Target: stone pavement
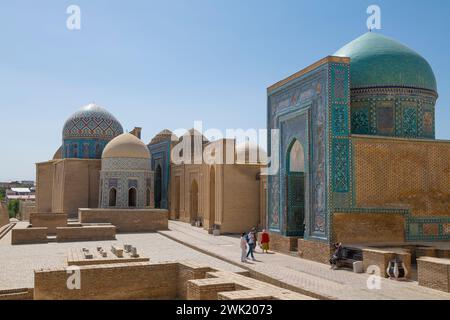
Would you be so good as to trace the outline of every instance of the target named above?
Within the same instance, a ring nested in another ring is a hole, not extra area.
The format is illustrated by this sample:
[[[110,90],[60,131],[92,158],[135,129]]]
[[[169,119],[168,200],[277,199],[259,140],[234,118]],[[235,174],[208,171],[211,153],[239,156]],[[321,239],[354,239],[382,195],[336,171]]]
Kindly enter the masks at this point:
[[[239,237],[235,236],[211,236],[204,229],[193,227],[189,224],[176,221],[169,221],[169,231],[160,231],[159,233],[202,252],[250,271],[255,277],[266,280],[297,292],[323,299],[344,299],[348,300],[361,299],[389,299],[409,299],[413,300],[424,299],[443,299],[450,300],[450,294],[419,286],[415,281],[402,282],[381,278],[381,288],[372,290],[367,287],[368,274],[356,274],[348,270],[333,270],[327,265],[279,253],[263,254],[258,247],[255,257],[259,261],[242,263],[240,259]]]
[[[116,244],[120,245],[126,243],[136,246],[140,255],[150,258],[150,262],[156,262],[191,261],[206,265],[219,270],[237,272],[248,272],[239,267],[219,259],[216,259],[171,240],[157,233],[133,234],[118,234],[116,241],[104,241],[61,243],[35,244],[31,245],[11,245],[11,231],[0,240],[0,290],[24,288],[32,288],[34,285],[34,275],[33,271],[36,269],[52,267],[65,267],[67,255],[70,249],[93,248],[100,246],[109,248],[112,244]],[[20,228],[22,223],[20,223],[15,227]]]

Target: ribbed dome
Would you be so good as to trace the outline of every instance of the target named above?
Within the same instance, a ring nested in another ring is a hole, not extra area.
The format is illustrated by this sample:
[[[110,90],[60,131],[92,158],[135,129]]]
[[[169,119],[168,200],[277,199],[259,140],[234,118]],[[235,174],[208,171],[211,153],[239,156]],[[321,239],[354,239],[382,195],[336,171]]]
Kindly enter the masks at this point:
[[[350,64],[351,80],[351,88],[384,87],[391,86],[408,87],[432,90],[437,92],[436,80],[431,67],[427,61],[417,53],[406,46],[388,37],[372,32],[368,32],[346,45],[334,54],[334,56],[345,57],[351,58]]]
[[[112,140],[107,144],[103,152],[102,157],[103,159],[108,158],[131,158],[150,159],[150,153],[146,145],[139,139],[135,136],[129,133],[123,133]]]
[[[95,104],[90,104],[83,107],[66,120],[63,131],[63,139],[86,138],[93,138],[109,140],[123,133],[122,125],[119,122],[113,115],[103,108]]]
[[[155,144],[165,140],[171,140],[172,138],[172,137],[177,140],[178,140],[178,137],[172,133],[173,132],[167,129],[164,129],[164,130],[160,132],[156,135],[154,137],[151,141],[150,144]]]

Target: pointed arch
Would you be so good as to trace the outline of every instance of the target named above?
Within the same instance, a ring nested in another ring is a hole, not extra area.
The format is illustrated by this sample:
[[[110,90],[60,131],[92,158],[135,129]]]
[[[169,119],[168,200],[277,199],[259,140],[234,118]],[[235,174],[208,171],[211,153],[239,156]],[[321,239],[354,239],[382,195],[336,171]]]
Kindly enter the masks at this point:
[[[109,194],[109,207],[115,207],[117,203],[117,191],[114,187],[110,189]]]

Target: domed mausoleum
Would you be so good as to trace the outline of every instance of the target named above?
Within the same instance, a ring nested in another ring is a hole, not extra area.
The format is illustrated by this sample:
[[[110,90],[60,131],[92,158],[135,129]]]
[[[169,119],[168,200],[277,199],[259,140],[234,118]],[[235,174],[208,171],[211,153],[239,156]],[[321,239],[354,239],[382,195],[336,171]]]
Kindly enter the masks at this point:
[[[435,76],[429,63],[420,55],[406,46],[390,38],[374,32],[369,32],[349,43],[335,53],[334,56],[350,58],[351,127],[351,131],[356,134],[379,135],[418,138],[434,138],[434,111],[436,100],[438,96]]]
[[[121,124],[113,115],[103,108],[95,104],[90,104],[83,107],[75,113],[65,122],[63,130],[63,147],[62,154],[63,158],[99,159],[106,144],[115,137],[123,133],[123,129]]]
[[[100,174],[100,208],[144,208],[153,206],[153,173],[151,170],[151,160],[150,153],[146,145],[139,139],[135,136],[129,133],[124,133],[111,140],[106,146],[102,155],[102,168]]]
[[[335,52],[267,88],[268,147],[273,173],[268,176],[267,217],[268,228],[273,234],[271,246],[287,252],[296,251],[304,258],[329,263],[331,243],[341,242],[348,246],[365,244],[390,243],[402,244],[417,241],[440,241],[450,238],[450,173],[449,168],[450,142],[435,139],[435,106],[438,96],[436,79],[430,64],[418,53],[395,40],[374,32],[367,32]]]

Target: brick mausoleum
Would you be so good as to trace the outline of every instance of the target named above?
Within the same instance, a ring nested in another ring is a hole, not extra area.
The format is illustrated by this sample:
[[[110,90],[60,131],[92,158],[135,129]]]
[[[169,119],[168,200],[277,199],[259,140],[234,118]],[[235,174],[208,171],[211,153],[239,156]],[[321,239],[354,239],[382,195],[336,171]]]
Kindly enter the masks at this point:
[[[450,239],[450,141],[435,140],[435,104],[438,97],[435,77],[429,63],[414,51],[392,39],[370,31],[334,53],[268,88],[267,128],[280,130],[279,152],[280,168],[278,174],[268,177],[268,224],[275,248],[282,251],[298,251],[302,257],[324,262],[328,262],[331,243],[339,241],[345,244],[379,243],[401,243],[419,241],[437,241]],[[269,135],[269,151],[274,142]]]

